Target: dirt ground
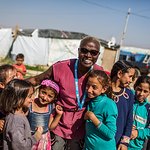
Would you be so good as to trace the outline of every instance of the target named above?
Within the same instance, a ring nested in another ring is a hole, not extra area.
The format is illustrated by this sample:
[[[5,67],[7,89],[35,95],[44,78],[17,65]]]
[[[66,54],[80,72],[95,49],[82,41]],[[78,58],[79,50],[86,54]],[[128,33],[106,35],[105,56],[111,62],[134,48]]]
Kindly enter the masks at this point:
[[[43,72],[40,71],[28,70],[27,69],[26,78],[37,75]]]

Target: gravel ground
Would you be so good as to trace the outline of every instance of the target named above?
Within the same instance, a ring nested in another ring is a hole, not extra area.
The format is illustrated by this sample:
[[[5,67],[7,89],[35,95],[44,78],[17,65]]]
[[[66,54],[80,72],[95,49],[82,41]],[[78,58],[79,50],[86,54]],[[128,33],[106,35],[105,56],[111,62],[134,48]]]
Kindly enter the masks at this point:
[[[26,78],[37,75],[43,72],[40,71],[28,70],[27,69]]]

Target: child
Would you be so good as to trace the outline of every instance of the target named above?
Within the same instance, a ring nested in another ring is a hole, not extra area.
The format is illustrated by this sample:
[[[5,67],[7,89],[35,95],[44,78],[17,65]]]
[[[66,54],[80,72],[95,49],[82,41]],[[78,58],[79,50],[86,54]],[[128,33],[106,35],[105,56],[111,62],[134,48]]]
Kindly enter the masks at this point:
[[[17,69],[17,78],[22,79],[24,79],[24,77],[26,74],[26,68],[24,64],[23,65],[24,59],[24,55],[21,53],[19,53],[16,57],[16,64],[12,65]]]
[[[37,98],[33,101],[29,112],[28,117],[30,124],[32,132],[33,134],[35,131],[36,127],[40,125],[41,126],[43,127],[43,132],[41,140],[32,147],[32,150],[50,150],[51,148],[51,141],[50,136],[49,129],[52,130],[57,126],[61,117],[63,113],[62,108],[61,106],[57,105],[56,106],[55,111],[56,109],[56,114],[55,118],[51,115],[52,111],[52,104],[56,99],[59,92],[59,88],[57,84],[50,80],[46,79],[42,81],[40,87],[39,86],[39,91],[38,98]]]
[[[4,88],[7,83],[13,79],[16,78],[16,74],[17,72],[14,66],[7,64],[3,64],[5,65],[1,65],[0,68],[0,88],[1,90],[0,91]]]
[[[118,110],[117,124],[116,141],[117,146],[118,150],[127,150],[127,148],[129,141],[131,133],[133,121],[133,107],[134,97],[133,92],[129,89],[127,88],[133,80],[132,78],[133,78],[135,72],[135,68],[128,62],[124,61],[118,61],[113,65],[110,76],[111,78],[111,95],[110,95],[111,97],[116,103]]]
[[[134,91],[134,87],[133,87],[138,77],[142,75],[141,74],[138,68],[135,68],[135,73],[133,77],[133,81],[129,86],[130,89]]]
[[[14,66],[8,64],[4,64],[0,66],[0,95],[3,89],[9,81],[15,78],[16,76],[17,71],[16,70]],[[4,119],[5,115],[0,111],[0,150],[2,149],[3,137],[2,131],[3,133]]]
[[[86,89],[88,98],[90,98],[91,99],[87,107],[87,112],[85,113],[86,125],[85,148],[83,149],[88,150],[115,150],[116,148],[115,138],[116,128],[116,122],[117,114],[118,114],[116,105],[114,101],[106,96],[104,93],[106,92],[107,88],[109,85],[109,78],[105,72],[103,71],[98,70],[94,70],[89,74]]]
[[[135,92],[135,100],[133,110],[133,119],[134,119],[132,131],[131,136],[131,138],[128,149],[131,150],[141,150],[143,147],[144,141],[149,138],[150,140],[150,105],[146,100],[150,93],[150,78],[149,76],[145,76],[143,75],[138,78],[134,86]]]
[[[32,101],[33,92],[34,92],[32,85],[24,80],[14,79],[8,83],[4,89],[1,94],[0,101],[0,107],[2,111],[5,115],[6,113],[3,135],[3,149],[6,150],[14,149],[15,150],[30,150],[33,144],[37,142],[41,137],[43,131],[42,127],[38,127],[37,130],[33,136],[31,136],[30,127],[29,123],[26,117],[26,113]]]

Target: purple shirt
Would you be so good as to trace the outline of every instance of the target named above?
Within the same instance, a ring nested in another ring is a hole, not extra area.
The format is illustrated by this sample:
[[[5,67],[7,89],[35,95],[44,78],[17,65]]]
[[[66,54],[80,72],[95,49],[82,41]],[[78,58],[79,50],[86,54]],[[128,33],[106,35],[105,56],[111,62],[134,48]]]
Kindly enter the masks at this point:
[[[86,102],[85,104],[82,109],[83,110],[76,110],[78,105],[77,104],[76,94],[74,76],[74,68],[75,60],[77,59],[69,59],[71,60],[67,60],[55,63],[53,66],[53,71],[54,81],[57,82],[60,88],[60,93],[59,95],[57,104],[61,105],[63,107],[64,111],[64,112],[60,121],[58,125],[55,130],[52,131],[57,135],[66,139],[80,138],[82,139],[83,138],[85,133],[85,129],[84,124],[85,126],[84,114],[86,106]],[[80,99],[82,99],[85,88],[86,82],[87,80],[86,75],[84,75],[78,77]],[[99,66],[95,64],[94,67],[94,69],[102,70],[102,67]]]

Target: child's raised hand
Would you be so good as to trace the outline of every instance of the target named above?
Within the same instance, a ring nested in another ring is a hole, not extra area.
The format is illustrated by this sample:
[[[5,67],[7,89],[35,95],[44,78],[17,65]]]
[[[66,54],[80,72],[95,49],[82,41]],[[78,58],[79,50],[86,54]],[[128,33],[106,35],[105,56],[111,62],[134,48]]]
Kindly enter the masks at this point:
[[[17,68],[16,67],[17,71],[22,72],[22,68]]]
[[[137,138],[138,134],[138,130],[134,129],[132,129],[131,135],[131,139],[133,139]]]
[[[56,105],[55,110],[56,108],[56,112],[58,115],[62,115],[63,113],[63,109],[60,105]]]
[[[35,140],[40,140],[43,132],[43,128],[44,127],[40,126],[38,127],[37,128],[37,129],[34,135],[34,137],[37,139]]]
[[[37,126],[37,130],[39,133],[43,133],[43,128],[44,127],[40,126],[38,128]]]
[[[135,130],[136,128],[136,126],[134,124],[132,127],[132,130]]]
[[[2,119],[0,119],[0,132],[4,131],[3,130],[4,125],[5,121]]]
[[[128,147],[127,146],[123,144],[119,144],[118,148],[116,149],[119,150],[128,150]]]
[[[86,120],[90,119],[91,121],[94,115],[95,117],[95,114],[91,111],[87,111],[85,114],[84,119]]]

